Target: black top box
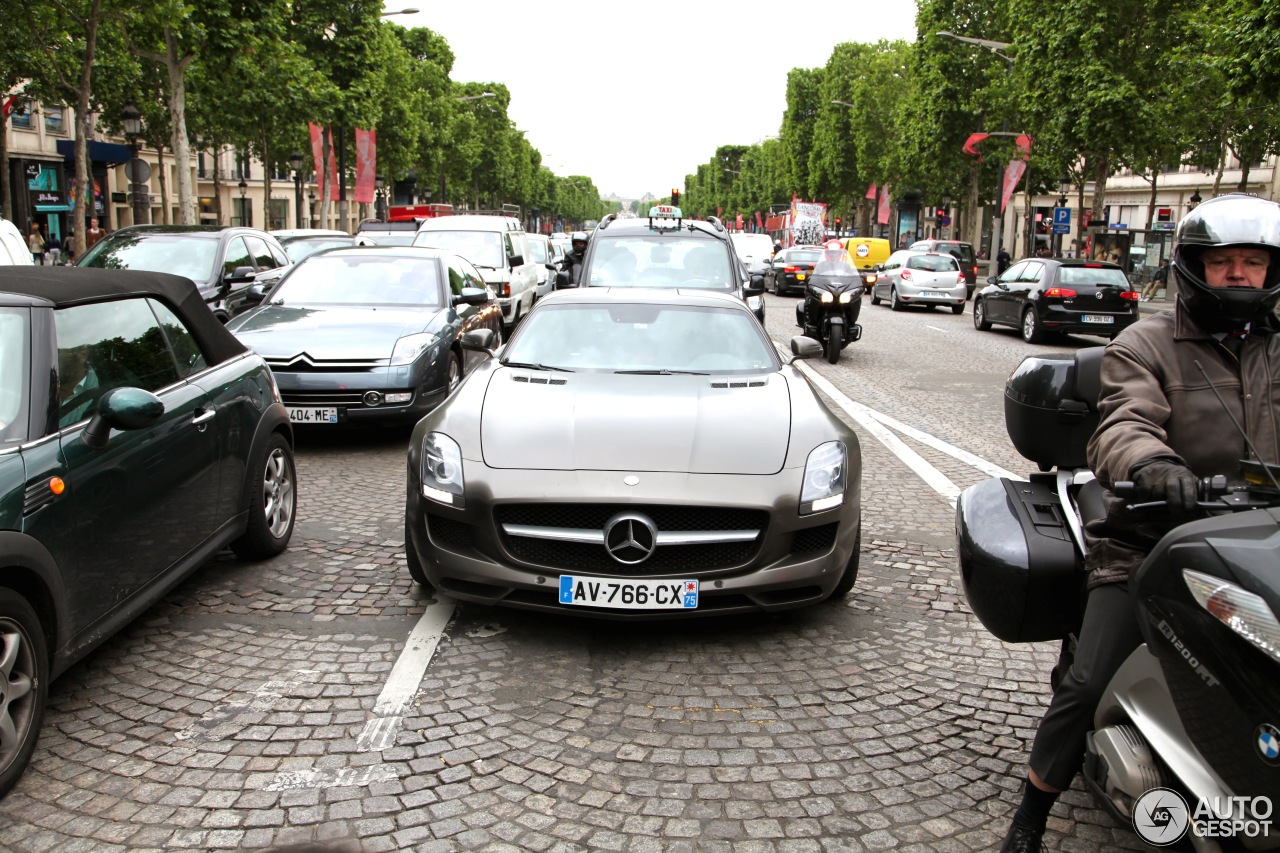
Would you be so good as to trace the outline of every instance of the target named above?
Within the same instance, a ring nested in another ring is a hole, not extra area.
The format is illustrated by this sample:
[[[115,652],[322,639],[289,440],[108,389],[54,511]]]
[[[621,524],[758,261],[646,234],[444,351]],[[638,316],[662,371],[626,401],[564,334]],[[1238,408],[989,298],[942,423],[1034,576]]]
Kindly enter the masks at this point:
[[[1045,471],[1057,468],[1087,468],[1086,452],[1087,444],[1099,421],[1097,404],[1100,391],[1100,372],[1103,347],[1099,346],[1068,353],[1028,356],[1013,372],[1005,384],[1005,423],[1011,440],[1019,453]]]

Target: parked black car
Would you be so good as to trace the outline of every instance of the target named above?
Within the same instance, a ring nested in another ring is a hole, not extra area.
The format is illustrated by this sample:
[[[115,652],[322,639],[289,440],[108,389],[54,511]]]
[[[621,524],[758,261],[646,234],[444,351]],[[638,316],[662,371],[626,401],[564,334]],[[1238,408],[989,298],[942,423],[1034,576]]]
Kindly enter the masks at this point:
[[[1040,343],[1050,333],[1071,333],[1097,335],[1112,338],[1139,319],[1139,294],[1129,283],[1122,269],[1117,264],[1079,259],[1028,259],[1016,263],[999,276],[988,279],[989,284],[976,295],[973,310],[974,328],[986,332],[994,323],[1019,328],[1027,343]]]
[[[368,246],[329,250],[304,259],[267,296],[259,309],[236,318],[227,327],[243,342],[265,358],[273,371],[294,424],[326,425],[415,422],[446,398],[481,355],[461,349],[459,338],[465,331],[491,329],[495,348],[502,341],[501,307],[471,263],[449,252],[418,247]]]
[[[265,559],[286,549],[294,527],[296,495],[292,431],[270,371],[214,318],[189,280],[164,274],[109,270],[0,266],[0,796],[15,784],[31,756],[39,734],[50,681],[153,604],[188,574],[228,545],[245,559]]]
[[[250,288],[256,284],[266,289],[275,284],[292,264],[287,254],[276,238],[261,230],[243,227],[140,225],[125,227],[106,236],[76,262],[79,267],[140,270],[181,275],[193,281],[214,314],[223,322],[256,305],[249,297]]]
[[[821,246],[803,246],[784,249],[772,258],[764,274],[766,289],[780,295],[797,291],[803,294],[806,288],[806,282],[816,263],[822,259],[823,251]]]

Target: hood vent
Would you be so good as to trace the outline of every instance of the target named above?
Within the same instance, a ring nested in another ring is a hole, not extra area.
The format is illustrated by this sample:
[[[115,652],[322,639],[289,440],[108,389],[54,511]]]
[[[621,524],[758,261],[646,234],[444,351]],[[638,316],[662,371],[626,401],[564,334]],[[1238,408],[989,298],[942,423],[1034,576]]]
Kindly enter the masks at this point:
[[[567,379],[538,373],[530,373],[526,374],[512,374],[512,381],[530,384],[534,384],[558,386],[562,386],[567,384]]]
[[[768,377],[728,377],[724,379],[712,381],[709,387],[720,389],[742,388],[755,387],[765,387],[768,383]]]

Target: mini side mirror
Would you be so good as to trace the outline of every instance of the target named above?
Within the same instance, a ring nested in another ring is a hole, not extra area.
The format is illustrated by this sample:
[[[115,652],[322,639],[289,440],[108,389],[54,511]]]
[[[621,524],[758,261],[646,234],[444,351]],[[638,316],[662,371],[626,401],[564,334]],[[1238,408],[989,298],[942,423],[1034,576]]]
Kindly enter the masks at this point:
[[[140,429],[155,423],[164,413],[164,404],[155,394],[136,387],[119,387],[106,392],[99,400],[97,410],[81,434],[82,439],[86,445],[97,451],[106,447],[111,429],[124,430]]]

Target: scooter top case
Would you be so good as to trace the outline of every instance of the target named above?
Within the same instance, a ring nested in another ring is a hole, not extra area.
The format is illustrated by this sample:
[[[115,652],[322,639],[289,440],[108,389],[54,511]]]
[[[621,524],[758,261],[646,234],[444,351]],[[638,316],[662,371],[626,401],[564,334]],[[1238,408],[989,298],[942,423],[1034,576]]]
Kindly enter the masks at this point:
[[[1054,354],[1026,357],[1007,380],[1004,400],[1006,429],[1017,451],[1045,471],[1055,467],[1066,469],[1087,467],[1086,446],[1099,422],[1097,405],[1100,392],[1101,359],[1104,346],[1079,350],[1073,354]]]
[[[1060,639],[1078,630],[1083,613],[1087,576],[1070,532],[1051,474],[1033,474],[1029,483],[1000,478],[983,481],[964,490],[957,503],[956,524],[962,582],[969,605],[986,629],[1006,642],[1033,642]]]
[[[1280,658],[1276,646],[1276,617],[1280,612],[1280,508],[1248,511],[1189,522],[1174,529],[1161,540],[1135,575],[1133,592],[1146,645],[1160,662],[1173,704],[1189,738],[1235,796],[1267,797],[1280,804]]]

